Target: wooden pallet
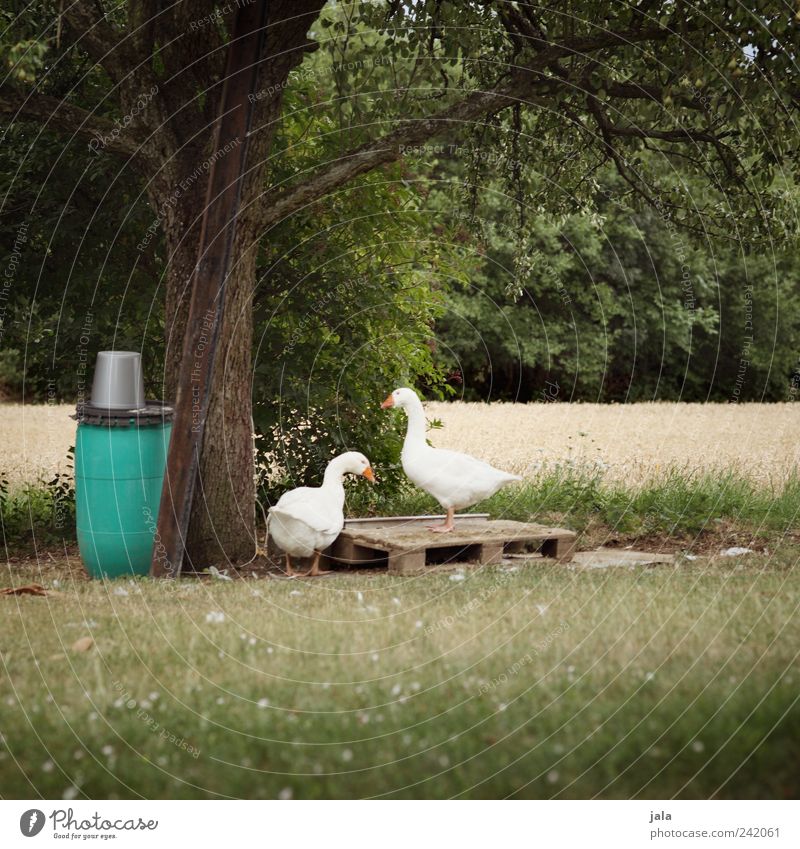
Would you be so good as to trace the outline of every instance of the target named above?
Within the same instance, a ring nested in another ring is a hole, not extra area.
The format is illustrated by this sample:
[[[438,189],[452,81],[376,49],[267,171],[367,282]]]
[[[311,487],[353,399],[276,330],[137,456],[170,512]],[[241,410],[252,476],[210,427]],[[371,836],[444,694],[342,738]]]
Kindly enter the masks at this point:
[[[329,562],[361,567],[383,567],[393,574],[415,574],[433,568],[451,567],[455,563],[497,564],[505,553],[519,553],[529,547],[538,547],[543,555],[563,563],[571,560],[575,545],[575,535],[572,531],[535,524],[502,520],[490,521],[487,514],[468,514],[456,517],[456,530],[447,534],[437,534],[428,530],[428,525],[443,522],[444,516],[399,517],[349,520],[339,537],[325,554]]]

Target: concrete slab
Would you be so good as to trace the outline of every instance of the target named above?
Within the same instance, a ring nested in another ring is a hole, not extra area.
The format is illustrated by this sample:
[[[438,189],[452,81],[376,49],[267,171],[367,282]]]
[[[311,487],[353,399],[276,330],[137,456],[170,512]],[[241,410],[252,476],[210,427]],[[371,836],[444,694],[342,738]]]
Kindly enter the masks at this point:
[[[636,551],[625,549],[612,549],[600,548],[593,551],[586,551],[574,553],[571,565],[581,569],[632,568],[644,566],[663,565],[674,564],[675,556],[670,554]]]

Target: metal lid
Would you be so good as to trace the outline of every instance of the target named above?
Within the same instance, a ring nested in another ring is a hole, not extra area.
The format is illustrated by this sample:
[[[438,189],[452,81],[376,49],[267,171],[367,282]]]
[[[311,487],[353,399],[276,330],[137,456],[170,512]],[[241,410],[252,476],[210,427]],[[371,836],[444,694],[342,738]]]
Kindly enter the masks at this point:
[[[161,425],[172,422],[174,413],[174,408],[158,400],[147,400],[144,407],[132,409],[111,409],[87,403],[77,404],[76,413],[70,417],[81,423],[98,426],[115,427],[139,427]]]

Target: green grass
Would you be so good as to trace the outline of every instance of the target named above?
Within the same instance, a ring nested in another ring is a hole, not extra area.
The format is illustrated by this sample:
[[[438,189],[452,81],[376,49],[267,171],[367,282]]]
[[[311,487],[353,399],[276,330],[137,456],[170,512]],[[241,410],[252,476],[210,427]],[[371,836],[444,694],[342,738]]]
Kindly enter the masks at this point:
[[[666,470],[660,478],[641,486],[629,487],[606,481],[599,471],[563,466],[507,488],[466,512],[488,512],[495,518],[526,520],[556,516],[573,528],[582,529],[590,522],[599,522],[612,531],[623,534],[695,534],[702,531],[714,532],[720,523],[732,524],[741,529],[768,535],[782,534],[795,528],[800,514],[800,477],[792,476],[784,483],[771,487],[761,486],[735,473],[687,473],[681,470]],[[386,514],[403,515],[441,512],[441,507],[425,493],[415,488],[377,503],[368,503],[363,496],[373,494],[361,488],[350,495],[348,505],[352,515]]]
[[[61,580],[60,597],[3,597],[0,793],[3,797],[227,797],[538,797],[796,797],[800,791],[800,758],[797,649],[800,640],[798,548],[786,544],[770,556],[682,562],[675,567],[582,571],[551,565],[468,571],[460,582],[444,575],[410,579],[357,575],[302,581],[264,580],[160,583],[148,579],[112,583]],[[85,654],[69,650],[75,639],[92,634],[97,646]],[[8,570],[3,583],[28,581],[40,576],[17,568]]]
[[[0,598],[3,625],[0,643],[0,796],[277,797],[642,797],[796,797],[800,791],[800,762],[797,648],[800,629],[796,533],[800,486],[798,478],[769,490],[735,475],[688,475],[674,471],[639,489],[610,484],[593,472],[564,467],[504,490],[474,509],[499,517],[548,521],[618,536],[654,535],[663,544],[702,534],[711,549],[732,531],[765,540],[772,555],[679,562],[675,568],[587,571],[547,565],[470,571],[458,582],[445,575],[411,579],[357,575],[291,582],[278,580],[91,583],[73,579],[80,565],[43,572],[9,563],[3,584],[60,579],[62,596]],[[70,486],[60,481],[11,493],[0,486],[0,513],[6,545],[40,548],[74,539]],[[416,490],[389,498],[355,485],[347,501],[350,514],[439,512],[436,503]],[[74,640],[91,633],[97,646],[86,654],[70,650]]]
[[[0,479],[0,539],[6,547],[15,549],[28,547],[35,542],[48,544],[66,540],[70,542],[75,540],[75,500],[73,480],[66,475],[57,475],[53,480],[10,489],[7,481]]]
[[[577,530],[598,524],[615,534],[632,536],[716,533],[722,524],[766,538],[794,531],[800,516],[800,476],[791,476],[786,482],[772,487],[760,486],[737,474],[690,473],[667,469],[659,479],[635,488],[605,481],[600,471],[562,465],[533,479],[508,487],[472,508],[470,512],[489,512],[493,517],[520,520],[556,521]],[[8,492],[0,488],[0,517],[5,545],[14,549],[30,547],[34,540],[40,543],[74,542],[74,492],[68,479],[59,476],[54,481]],[[399,493],[365,485],[352,485],[348,491],[347,515],[409,515],[441,512],[441,507],[426,493],[411,487]]]

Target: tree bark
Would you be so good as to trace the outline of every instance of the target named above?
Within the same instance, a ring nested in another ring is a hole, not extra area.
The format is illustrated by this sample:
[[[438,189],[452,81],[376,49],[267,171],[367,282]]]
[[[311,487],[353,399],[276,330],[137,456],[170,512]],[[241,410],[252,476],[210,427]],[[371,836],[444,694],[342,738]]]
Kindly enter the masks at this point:
[[[287,3],[272,3],[258,87],[259,96],[253,124],[256,130],[249,140],[247,170],[242,186],[233,249],[233,264],[227,281],[224,320],[221,325],[201,459],[186,546],[186,565],[198,570],[213,564],[238,564],[253,558],[255,550],[255,476],[252,413],[252,373],[253,301],[259,243],[262,235],[265,198],[263,191],[268,158],[281,112],[283,90],[289,73],[301,60],[309,46],[306,33],[325,0]],[[180,196],[165,225],[168,253],[166,386],[173,398],[180,365],[182,343],[191,297],[189,286],[195,263],[206,180]],[[181,173],[191,175],[211,154],[210,149],[196,150],[181,158]],[[162,186],[158,190],[159,197],[169,197]]]
[[[253,187],[249,179],[242,191],[242,211],[237,220],[232,266],[226,286],[225,314],[220,330],[210,404],[206,420],[205,434],[186,547],[185,568],[198,570],[212,564],[236,563],[249,559],[253,555],[255,511],[251,413],[252,292],[254,287],[259,208],[252,203]],[[178,158],[170,178],[155,181],[151,190],[151,201],[165,234],[167,262],[165,278],[165,352],[162,396],[174,403],[182,373],[183,342],[191,303],[191,284],[198,257],[201,218],[206,194],[206,169],[202,167],[213,151],[207,150],[187,152]],[[174,204],[164,207],[164,199],[172,197],[180,190]],[[192,180],[199,167],[202,178]]]
[[[193,503],[186,549],[187,565],[197,570],[212,564],[228,563],[235,564],[249,560],[255,552],[255,492],[252,411],[252,343],[253,333],[252,302],[255,279],[258,239],[257,206],[238,217],[234,246],[235,264],[226,283],[225,319],[221,327],[197,485]]]

